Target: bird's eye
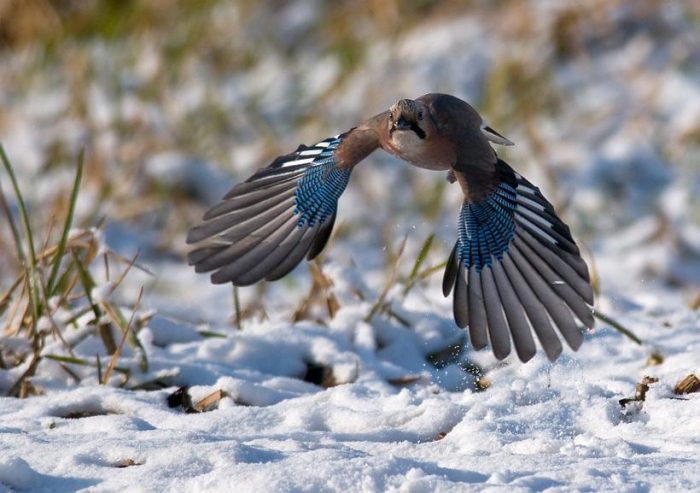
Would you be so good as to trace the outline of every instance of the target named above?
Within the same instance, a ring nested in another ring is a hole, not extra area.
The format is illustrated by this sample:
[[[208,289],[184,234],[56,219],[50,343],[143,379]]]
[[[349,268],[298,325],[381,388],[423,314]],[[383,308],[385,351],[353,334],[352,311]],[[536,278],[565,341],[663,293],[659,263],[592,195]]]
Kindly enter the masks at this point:
[[[417,115],[417,119],[420,120],[424,119],[423,118],[423,113],[422,111],[418,111]]]

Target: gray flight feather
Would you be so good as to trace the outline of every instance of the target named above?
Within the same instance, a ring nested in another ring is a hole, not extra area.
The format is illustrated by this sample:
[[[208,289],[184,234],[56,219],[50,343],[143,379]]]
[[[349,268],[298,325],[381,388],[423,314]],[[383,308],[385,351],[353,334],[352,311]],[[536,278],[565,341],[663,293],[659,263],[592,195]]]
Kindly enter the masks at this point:
[[[563,260],[554,252],[540,243],[528,233],[524,231],[518,231],[517,235],[521,237],[551,268],[555,272],[560,276],[562,280],[573,288],[579,296],[589,304],[593,304],[593,295],[592,288],[589,282],[579,276],[577,272],[566,262]]]
[[[267,174],[263,176],[254,175],[245,182],[235,185],[223,198],[224,200],[256,191],[263,188],[267,188],[274,185],[298,180],[304,173],[307,166],[303,165],[289,168],[282,168],[273,170],[274,174]],[[260,171],[266,171],[266,168]]]
[[[195,265],[217,253],[221,251],[226,246],[207,246],[199,248],[188,253],[187,258],[189,265]]]
[[[221,267],[235,260],[247,252],[255,247],[288,222],[293,219],[293,214],[290,212],[280,215],[271,221],[266,223],[259,229],[243,237],[229,246],[223,248],[215,254],[204,260],[199,261],[196,265],[196,272],[207,272]]]
[[[477,273],[476,269],[473,265],[468,272],[468,278],[469,306],[468,310],[469,318],[469,327],[470,339],[473,347],[478,350],[488,346],[486,313],[483,299],[480,275]]]
[[[255,218],[274,218],[278,213],[287,208],[291,208],[294,201],[294,190],[272,197],[257,204],[216,217],[205,222],[201,225],[191,229],[187,238],[187,243],[195,243],[215,235],[228,236],[236,239],[236,234],[231,235],[231,231],[237,227]],[[247,229],[245,234],[254,231],[257,227],[251,229]],[[272,213],[273,210],[278,212]]]
[[[227,282],[233,282],[239,286],[239,277],[252,269],[259,264],[264,261],[265,257],[271,253],[273,249],[297,227],[297,222],[295,218],[291,216],[284,225],[251,249],[214,273],[211,278],[213,283],[217,284]]]
[[[528,218],[520,213],[516,209],[515,219],[517,224],[523,229],[535,236],[541,241],[548,241],[545,236],[549,236],[555,239],[559,248],[575,255],[580,255],[579,249],[574,243],[563,236],[553,229],[544,226]]]
[[[289,212],[293,212],[294,201],[294,197],[291,197],[277,205],[271,209],[235,225],[220,233],[220,237],[231,242],[237,241],[245,236],[258,230],[268,222],[281,215],[285,215]]]
[[[503,312],[502,303],[498,293],[492,271],[491,266],[488,266],[482,270],[480,274],[482,286],[482,290],[488,325],[488,331],[491,344],[492,350],[496,358],[500,360],[508,356],[510,352],[510,340],[508,328]]]
[[[514,243],[535,269],[540,274],[547,284],[571,309],[586,327],[594,327],[594,321],[591,308],[586,302],[568,283],[563,280],[561,275],[556,272],[530,248],[520,235],[516,235]]]
[[[497,288],[508,323],[515,348],[519,358],[523,363],[528,361],[536,354],[536,348],[531,329],[526,319],[524,309],[517,296],[500,262],[494,262],[492,269]]]
[[[305,230],[303,235],[285,259],[275,268],[266,275],[265,279],[269,281],[274,281],[284,276],[293,270],[301,261],[308,250],[317,233],[320,228],[320,224],[317,224]]]
[[[236,210],[243,209],[247,207],[263,201],[282,193],[296,188],[296,180],[288,180],[290,181],[280,183],[244,194],[240,195],[236,195],[224,200],[207,211],[202,219],[206,220],[214,218]]]
[[[449,295],[455,285],[455,281],[459,272],[463,267],[457,255],[457,249],[458,243],[455,243],[446,265],[443,278],[442,290],[445,297]]]
[[[517,238],[512,249],[512,258],[535,293],[547,310],[555,324],[569,345],[574,350],[578,349],[583,339],[583,335],[573,322],[571,315],[571,310],[581,318],[586,312],[590,314],[590,310],[580,298],[571,289],[555,291],[551,272],[543,261],[536,256],[523,241]],[[562,284],[556,287],[566,286]],[[560,295],[565,293],[566,297]]]
[[[526,312],[531,325],[539,340],[548,358],[553,362],[561,354],[563,347],[559,338],[552,326],[545,307],[535,295],[532,288],[525,279],[514,263],[510,253],[506,253],[502,262],[507,276]]]
[[[304,230],[300,228],[294,228],[291,233],[278,244],[275,249],[271,252],[257,265],[247,272],[241,275],[237,279],[238,285],[248,285],[259,281],[263,279],[271,272],[278,267],[281,263],[290,253],[299,242],[299,239],[304,235]]]
[[[450,282],[454,283],[453,306],[453,312],[456,324],[461,328],[465,328],[469,323],[468,300],[467,272],[460,261],[455,270],[454,268],[456,279]]]

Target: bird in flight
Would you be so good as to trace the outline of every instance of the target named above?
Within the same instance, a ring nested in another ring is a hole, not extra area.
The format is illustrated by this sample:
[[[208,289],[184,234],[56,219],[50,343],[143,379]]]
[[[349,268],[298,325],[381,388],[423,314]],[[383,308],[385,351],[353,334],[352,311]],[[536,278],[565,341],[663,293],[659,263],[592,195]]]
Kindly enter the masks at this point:
[[[294,152],[281,156],[230,190],[226,196],[204,214],[203,222],[190,230],[186,242],[196,245],[187,258],[197,272],[212,272],[211,282],[246,286],[264,279],[272,282],[293,270],[305,256],[310,261],[324,249],[333,229],[339,201],[355,166],[379,148],[421,169],[448,171],[447,180],[458,183],[464,195],[457,226],[457,239],[444,271],[443,292],[446,297],[452,292],[454,321],[461,328],[468,327],[471,344],[477,350],[490,345],[496,358],[505,359],[513,345],[520,360],[526,362],[536,354],[535,335],[550,360],[554,361],[562,351],[561,336],[574,351],[584,340],[576,318],[587,328],[593,328],[593,294],[588,271],[569,229],[537,187],[499,158],[490,144],[513,145],[508,139],[484,124],[479,114],[466,102],[447,94],[427,94],[414,100],[404,99],[354,128],[310,146],[300,145]]]

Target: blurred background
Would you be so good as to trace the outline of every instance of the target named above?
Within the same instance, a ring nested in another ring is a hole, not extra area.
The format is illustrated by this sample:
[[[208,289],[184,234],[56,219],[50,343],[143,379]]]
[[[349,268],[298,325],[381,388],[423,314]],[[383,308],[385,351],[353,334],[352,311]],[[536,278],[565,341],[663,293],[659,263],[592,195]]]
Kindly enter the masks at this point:
[[[209,288],[205,276],[197,276],[184,265],[185,233],[227,189],[282,153],[342,132],[401,99],[433,92],[451,93],[475,105],[491,126],[517,144],[498,153],[545,192],[586,247],[607,305],[658,303],[669,295],[697,309],[700,280],[700,2],[647,0],[535,1],[471,1],[393,0],[347,1],[215,0],[0,0],[0,140],[13,164],[28,203],[35,230],[50,237],[50,223],[64,216],[79,148],[86,148],[86,170],[76,210],[76,226],[89,227],[101,223],[108,246],[128,257],[140,250],[139,260],[154,272],[146,281],[149,304],[199,312],[203,319],[231,314],[230,290]],[[406,259],[398,269],[405,274],[427,236],[437,234],[427,265],[443,262],[455,240],[460,194],[441,174],[412,168],[378,152],[357,169],[340,204],[339,225],[325,257],[346,266],[359,266],[368,283],[381,286],[400,240],[407,235]],[[10,284],[19,268],[5,221],[0,222],[0,288]],[[280,285],[291,293],[303,293],[309,283],[305,266]],[[5,174],[0,183],[12,207],[16,207]],[[244,300],[264,293],[268,287],[247,288]],[[440,274],[428,281],[436,291]],[[449,301],[444,301],[445,319],[449,318]]]

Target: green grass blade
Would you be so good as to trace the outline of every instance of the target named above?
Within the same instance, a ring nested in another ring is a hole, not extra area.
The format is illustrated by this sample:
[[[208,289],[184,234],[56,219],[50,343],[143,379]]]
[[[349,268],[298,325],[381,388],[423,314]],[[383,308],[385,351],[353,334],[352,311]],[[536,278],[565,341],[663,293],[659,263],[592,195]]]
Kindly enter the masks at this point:
[[[413,267],[405,286],[403,294],[406,296],[417,280],[422,265],[425,261],[433,244],[435,234],[430,234],[423,244],[416,259]]]
[[[597,310],[593,308],[593,316],[606,323],[616,330],[624,335],[634,342],[639,345],[643,345],[643,341],[635,334],[629,329],[624,326],[620,323],[609,316],[604,314]]]
[[[8,220],[11,229],[17,252],[17,255],[22,264],[25,264],[25,255],[20,236],[19,231],[13,217],[3,192],[0,187],[0,206],[5,214]],[[0,152],[4,152],[2,151],[2,147],[0,144]]]
[[[94,280],[85,267],[75,251],[71,251],[74,263],[75,266],[78,272],[78,276],[83,287],[84,292],[97,321],[102,315],[101,310],[93,300],[92,295],[92,290],[95,286]]]
[[[202,331],[198,331],[199,335],[203,337],[204,338],[225,338],[229,337],[225,334],[219,333],[214,331],[200,330]]]
[[[424,262],[433,244],[435,234],[430,234],[422,246],[414,265],[410,275],[410,279],[414,279],[418,274],[420,268]]]
[[[28,286],[30,287],[31,295],[32,322],[35,327],[39,317],[39,290],[37,284],[39,281],[37,274],[37,262],[33,239],[28,215],[24,201],[12,167],[3,146],[0,144],[0,157],[11,182],[16,196],[29,253],[29,258],[27,262],[22,252],[21,257],[28,270]],[[21,241],[18,245],[18,254],[21,249]]]
[[[59,362],[66,363],[75,364],[85,366],[92,366],[91,363],[81,358],[64,356],[51,354],[46,354],[44,357],[51,360]]]
[[[98,363],[93,363],[87,360],[75,357],[70,357],[59,355],[52,354],[48,354],[43,357],[51,360],[63,363],[72,364],[83,366],[93,367],[98,368]],[[130,373],[130,368],[116,366],[112,369],[115,371],[124,374]],[[99,361],[99,355],[98,358]]]
[[[53,296],[55,287],[59,272],[60,265],[64,254],[68,238],[69,232],[73,222],[75,207],[77,201],[78,193],[82,177],[84,164],[84,149],[81,149],[78,158],[76,174],[74,183],[70,198],[69,206],[61,236],[54,259],[50,275],[49,276],[47,286],[47,292],[49,296]]]

